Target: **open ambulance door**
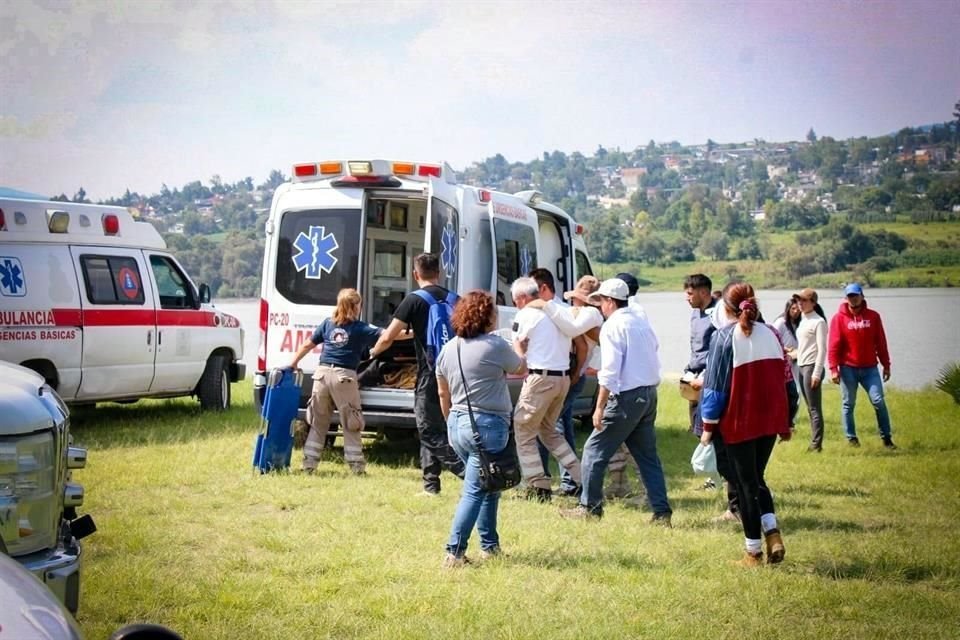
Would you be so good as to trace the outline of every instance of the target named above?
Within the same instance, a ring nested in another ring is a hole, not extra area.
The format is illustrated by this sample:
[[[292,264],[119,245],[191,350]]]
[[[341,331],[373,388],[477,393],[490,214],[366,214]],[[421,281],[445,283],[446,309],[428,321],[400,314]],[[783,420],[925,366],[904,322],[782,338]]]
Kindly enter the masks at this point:
[[[425,242],[426,252],[438,255],[440,260],[440,273],[439,284],[451,291],[458,292],[460,257],[460,216],[459,212],[460,190],[455,184],[451,184],[439,177],[429,179],[427,209],[425,225]]]
[[[513,304],[510,288],[513,282],[538,267],[538,236],[537,215],[534,210],[520,203],[514,198],[507,199],[499,194],[491,193],[491,200],[488,205],[488,212],[490,224],[490,235],[493,253],[493,266],[490,283],[490,289],[495,295],[500,317],[499,323],[501,327],[511,327],[516,310]]]

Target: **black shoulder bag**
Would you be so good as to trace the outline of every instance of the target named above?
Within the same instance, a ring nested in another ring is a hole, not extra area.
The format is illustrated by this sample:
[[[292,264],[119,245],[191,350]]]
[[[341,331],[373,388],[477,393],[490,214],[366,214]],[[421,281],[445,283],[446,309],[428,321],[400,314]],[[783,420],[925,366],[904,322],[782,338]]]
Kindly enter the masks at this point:
[[[515,487],[521,482],[521,472],[517,452],[512,417],[509,428],[507,444],[502,451],[495,453],[489,452],[484,449],[472,408],[462,365],[460,346],[462,341],[458,339],[457,344],[458,363],[467,404],[468,412],[479,457],[480,465],[480,480],[481,488],[487,492],[498,492]]]

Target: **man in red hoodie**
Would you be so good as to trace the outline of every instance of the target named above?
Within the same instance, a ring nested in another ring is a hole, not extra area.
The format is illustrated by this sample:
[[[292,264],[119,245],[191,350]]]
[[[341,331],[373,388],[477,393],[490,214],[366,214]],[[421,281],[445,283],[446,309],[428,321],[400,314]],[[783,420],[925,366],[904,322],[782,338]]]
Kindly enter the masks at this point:
[[[852,283],[845,288],[846,301],[842,303],[830,322],[828,353],[832,382],[841,384],[842,408],[842,424],[850,446],[861,446],[855,428],[854,415],[858,386],[864,387],[875,410],[883,445],[890,450],[896,448],[891,438],[890,420],[884,397],[883,383],[889,380],[891,368],[886,339],[880,315],[867,307],[862,288],[858,283]],[[882,376],[877,367],[878,360],[883,369]]]

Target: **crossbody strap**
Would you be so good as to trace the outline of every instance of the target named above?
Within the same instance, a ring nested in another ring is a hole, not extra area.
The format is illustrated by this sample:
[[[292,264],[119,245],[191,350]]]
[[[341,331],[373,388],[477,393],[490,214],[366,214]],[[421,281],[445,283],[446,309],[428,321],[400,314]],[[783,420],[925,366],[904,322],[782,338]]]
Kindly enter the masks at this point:
[[[458,337],[457,340],[457,348],[458,364],[461,375],[461,381],[463,386],[467,404],[469,417],[477,446],[482,448],[480,442],[480,435],[471,405],[467,382],[462,365],[461,348],[462,339]]]

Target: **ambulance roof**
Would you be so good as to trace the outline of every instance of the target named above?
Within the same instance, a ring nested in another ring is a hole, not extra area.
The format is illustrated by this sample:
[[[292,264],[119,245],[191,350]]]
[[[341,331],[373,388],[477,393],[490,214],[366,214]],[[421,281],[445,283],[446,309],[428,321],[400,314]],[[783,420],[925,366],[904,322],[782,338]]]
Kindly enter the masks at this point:
[[[135,220],[129,211],[123,207],[65,202],[6,198],[0,198],[0,243],[7,242],[75,244],[165,249],[166,245],[161,235],[151,224]]]

